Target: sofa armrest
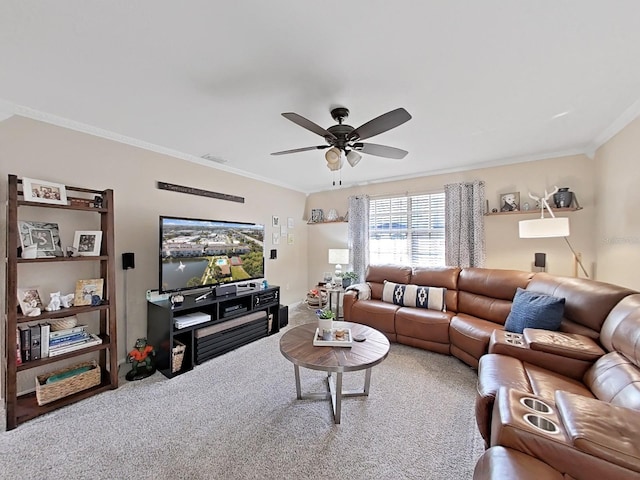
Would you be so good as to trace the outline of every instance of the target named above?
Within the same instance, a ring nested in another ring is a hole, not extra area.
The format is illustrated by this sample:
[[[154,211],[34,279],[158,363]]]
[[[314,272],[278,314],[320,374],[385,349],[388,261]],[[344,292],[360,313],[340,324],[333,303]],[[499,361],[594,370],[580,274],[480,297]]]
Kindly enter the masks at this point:
[[[343,316],[345,321],[350,321],[351,317],[351,311],[354,303],[358,301],[358,292],[354,290],[349,290],[344,293],[343,298]]]
[[[640,432],[640,412],[591,398],[562,391],[557,391],[555,395],[557,407],[568,436],[576,448],[586,453],[631,470],[640,473],[640,446],[638,432]]]
[[[594,362],[606,353],[593,339],[583,335],[538,329],[525,328],[523,334],[526,342],[532,350],[536,350],[550,353],[564,357]]]
[[[583,377],[586,372],[592,365],[594,361],[589,361],[568,357],[554,353],[532,349],[523,334],[514,334],[496,329],[491,336],[488,349],[488,353],[493,353],[511,356],[525,362],[577,380],[582,381]]]

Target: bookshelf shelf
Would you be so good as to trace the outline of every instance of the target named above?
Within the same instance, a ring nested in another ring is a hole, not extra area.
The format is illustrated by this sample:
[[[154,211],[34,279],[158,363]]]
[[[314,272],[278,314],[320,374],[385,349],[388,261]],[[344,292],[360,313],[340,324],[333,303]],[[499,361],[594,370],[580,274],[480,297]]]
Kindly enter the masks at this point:
[[[65,186],[68,195],[66,205],[50,204],[24,200],[22,180],[15,175],[8,175],[7,231],[6,304],[7,309],[5,338],[6,352],[4,392],[7,431],[13,429],[22,423],[54,410],[118,386],[116,308],[113,190],[95,190],[81,187]],[[95,215],[99,216],[102,235],[101,251],[99,256],[36,258],[23,259],[18,256],[19,238],[18,220],[23,219],[19,214],[20,207],[28,207],[29,214],[34,208],[55,209],[79,212],[80,218],[76,219],[82,225],[85,218],[95,225]],[[31,264],[30,270],[37,268],[45,279],[53,265],[65,263],[65,271],[87,263],[94,262],[104,283],[103,302],[96,306],[74,306],[50,312],[44,310],[39,316],[26,316],[19,312],[18,291],[20,272],[19,265]],[[48,320],[72,316],[82,316],[89,314],[96,317],[90,320],[102,342],[62,354],[26,361],[18,365],[16,334],[19,326],[37,328]],[[63,369],[77,357],[92,354],[101,371],[100,384],[41,406],[38,403],[35,392],[24,394],[18,393],[19,379],[25,383],[29,376],[34,377],[33,369],[50,366],[49,371]],[[93,208],[93,201],[102,199],[101,208]]]

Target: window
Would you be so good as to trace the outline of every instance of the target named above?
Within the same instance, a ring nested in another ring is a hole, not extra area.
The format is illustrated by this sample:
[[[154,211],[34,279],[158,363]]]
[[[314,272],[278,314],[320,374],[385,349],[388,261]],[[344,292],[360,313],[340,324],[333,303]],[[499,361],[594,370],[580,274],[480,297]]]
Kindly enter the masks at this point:
[[[416,266],[445,266],[445,193],[428,194],[371,199],[369,213],[369,228],[370,262],[374,264],[382,264],[389,263]]]

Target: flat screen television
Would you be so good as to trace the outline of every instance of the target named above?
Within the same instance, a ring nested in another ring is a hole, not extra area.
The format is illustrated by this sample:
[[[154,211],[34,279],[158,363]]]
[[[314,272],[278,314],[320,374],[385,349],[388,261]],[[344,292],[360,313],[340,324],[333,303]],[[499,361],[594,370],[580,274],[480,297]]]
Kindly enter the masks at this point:
[[[159,291],[163,293],[200,289],[228,283],[243,282],[264,278],[264,239],[265,227],[261,224],[164,216],[160,216],[159,221],[160,236],[159,257]]]

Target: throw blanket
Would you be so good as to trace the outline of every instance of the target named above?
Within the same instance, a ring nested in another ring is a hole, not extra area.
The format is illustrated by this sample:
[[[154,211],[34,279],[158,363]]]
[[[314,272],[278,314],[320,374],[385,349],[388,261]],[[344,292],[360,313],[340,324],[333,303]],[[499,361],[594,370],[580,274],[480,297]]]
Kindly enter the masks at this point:
[[[371,289],[368,283],[360,283],[358,284],[354,284],[347,287],[346,290],[347,291],[353,290],[357,292],[357,297],[361,300],[367,300],[371,299]]]

